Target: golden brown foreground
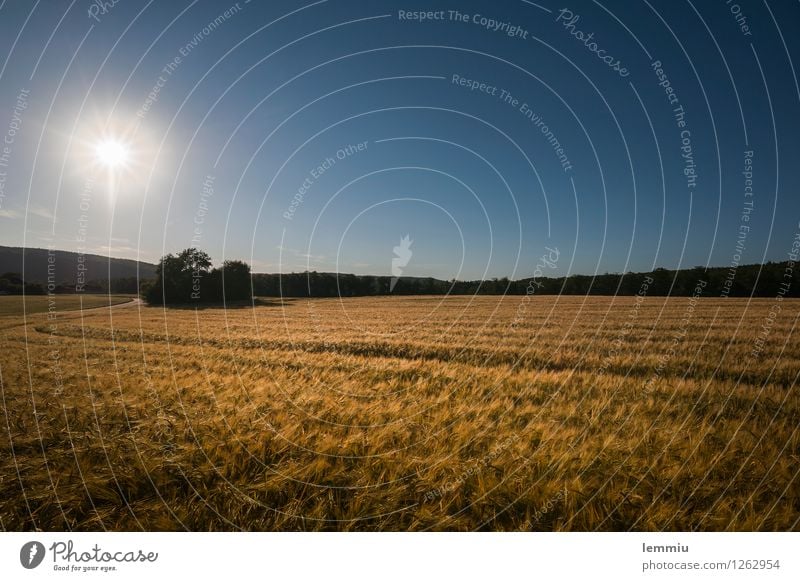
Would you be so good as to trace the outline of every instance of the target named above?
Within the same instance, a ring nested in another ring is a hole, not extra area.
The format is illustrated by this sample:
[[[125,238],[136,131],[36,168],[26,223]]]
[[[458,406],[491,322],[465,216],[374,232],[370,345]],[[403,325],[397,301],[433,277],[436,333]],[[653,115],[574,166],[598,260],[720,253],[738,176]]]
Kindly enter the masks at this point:
[[[796,326],[800,301],[759,299],[516,297],[396,297],[332,300],[261,301],[258,307],[162,310],[132,303],[114,308],[32,315],[0,317],[0,372],[3,413],[0,422],[0,527],[4,529],[149,530],[796,530],[800,528],[800,400],[796,389],[800,364]]]

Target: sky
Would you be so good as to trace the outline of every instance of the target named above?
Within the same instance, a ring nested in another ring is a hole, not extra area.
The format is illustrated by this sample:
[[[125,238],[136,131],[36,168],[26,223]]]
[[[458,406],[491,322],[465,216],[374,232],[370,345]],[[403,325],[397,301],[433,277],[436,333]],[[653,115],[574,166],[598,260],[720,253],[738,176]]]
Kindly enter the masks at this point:
[[[328,271],[467,279],[530,276],[547,255],[547,275],[587,274],[784,260],[800,227],[800,91],[794,64],[800,62],[796,25],[800,20],[800,2],[648,1],[637,2],[465,1],[388,2],[380,0],[258,1],[4,0],[0,10],[0,245],[52,248],[151,261],[193,245],[207,251],[215,262],[243,258],[258,272]],[[103,163],[109,144],[122,150],[123,164]]]

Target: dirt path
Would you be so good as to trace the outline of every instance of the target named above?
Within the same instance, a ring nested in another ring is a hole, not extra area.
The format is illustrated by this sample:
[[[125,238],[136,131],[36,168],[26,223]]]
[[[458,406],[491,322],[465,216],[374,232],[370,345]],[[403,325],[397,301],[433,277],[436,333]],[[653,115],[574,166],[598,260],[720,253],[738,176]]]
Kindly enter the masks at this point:
[[[91,307],[82,309],[83,311],[90,310],[100,309],[101,308],[114,309],[126,307],[130,307],[143,305],[145,303],[139,298],[133,298],[129,301],[125,302],[107,306],[103,305],[104,306]]]
[[[97,311],[101,309],[113,310],[123,308],[138,307],[145,304],[139,297],[132,298],[128,301],[111,305],[100,305],[91,307],[77,308],[57,312],[59,321],[73,320],[82,316],[82,314],[91,311]],[[0,326],[0,331],[16,328],[36,323],[48,316],[48,312],[39,312],[27,316],[23,322],[15,322],[9,325]],[[17,317],[5,317],[11,319]]]

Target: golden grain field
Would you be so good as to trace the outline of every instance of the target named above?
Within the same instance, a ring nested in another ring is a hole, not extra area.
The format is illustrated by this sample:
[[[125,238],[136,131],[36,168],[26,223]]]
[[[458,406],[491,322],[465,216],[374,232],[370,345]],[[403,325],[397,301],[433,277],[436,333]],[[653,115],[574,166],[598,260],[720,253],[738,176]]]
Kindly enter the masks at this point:
[[[795,328],[800,300],[631,297],[516,297],[385,297],[302,300],[263,300],[254,308],[165,309],[133,304],[106,309],[36,314],[1,326],[0,374],[3,415],[0,419],[0,527],[6,530],[556,530],[796,530],[800,528],[800,402],[797,391],[800,349]]]

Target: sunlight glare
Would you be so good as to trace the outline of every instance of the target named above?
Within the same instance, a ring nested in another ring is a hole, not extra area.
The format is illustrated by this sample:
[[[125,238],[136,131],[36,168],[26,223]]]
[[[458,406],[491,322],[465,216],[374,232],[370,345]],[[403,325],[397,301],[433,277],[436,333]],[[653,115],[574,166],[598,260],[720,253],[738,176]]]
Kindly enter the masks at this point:
[[[99,162],[112,169],[126,164],[129,157],[127,147],[118,141],[112,140],[106,140],[97,144],[95,148],[95,153]]]

